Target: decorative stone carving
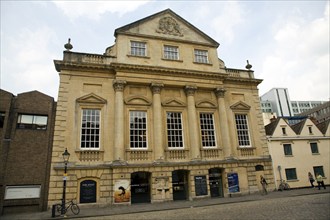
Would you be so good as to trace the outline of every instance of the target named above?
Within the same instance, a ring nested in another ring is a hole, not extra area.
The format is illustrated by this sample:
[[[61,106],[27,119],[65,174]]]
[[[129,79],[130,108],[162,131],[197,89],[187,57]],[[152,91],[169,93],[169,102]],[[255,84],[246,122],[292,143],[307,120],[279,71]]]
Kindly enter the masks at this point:
[[[123,91],[126,84],[126,81],[122,80],[114,80],[113,82],[113,86],[116,92],[117,91]]]
[[[158,28],[156,31],[158,33],[167,34],[171,35],[178,36],[182,37],[183,35],[180,27],[176,20],[171,17],[167,17],[160,18]]]
[[[153,94],[160,94],[161,90],[164,86],[164,84],[160,83],[153,83],[152,82],[151,87]]]
[[[197,90],[197,87],[195,86],[185,86],[185,91],[187,96],[193,96],[194,95],[196,90]]]
[[[217,88],[215,89],[215,93],[217,97],[218,98],[224,98],[224,97],[226,90],[223,88]]]

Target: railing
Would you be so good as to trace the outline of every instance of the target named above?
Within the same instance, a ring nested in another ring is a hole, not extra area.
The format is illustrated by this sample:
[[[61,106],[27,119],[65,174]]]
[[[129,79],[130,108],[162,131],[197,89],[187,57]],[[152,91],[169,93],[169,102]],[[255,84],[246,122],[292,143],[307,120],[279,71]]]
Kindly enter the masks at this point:
[[[254,76],[253,71],[242,70],[232,69],[228,69],[227,67],[226,72],[229,73],[229,76],[239,78],[254,78]]]
[[[203,159],[211,159],[222,158],[223,156],[223,154],[222,149],[217,148],[213,149],[209,148],[211,149],[203,149],[201,150],[201,154]]]
[[[255,155],[255,148],[238,148],[238,150],[239,156],[246,157],[256,156]]]
[[[166,156],[167,160],[185,160],[189,158],[188,153],[190,152],[187,150],[183,149],[177,150],[179,149],[170,149],[166,151]]]
[[[76,152],[78,155],[80,161],[102,161],[103,159],[104,152],[102,151],[76,151]]]
[[[82,57],[82,62],[88,63],[103,64],[104,62],[104,56],[91,54],[87,54]]]
[[[126,152],[126,157],[128,161],[136,161],[134,162],[141,161],[148,161],[152,159],[152,151],[144,150],[129,150],[127,151]]]

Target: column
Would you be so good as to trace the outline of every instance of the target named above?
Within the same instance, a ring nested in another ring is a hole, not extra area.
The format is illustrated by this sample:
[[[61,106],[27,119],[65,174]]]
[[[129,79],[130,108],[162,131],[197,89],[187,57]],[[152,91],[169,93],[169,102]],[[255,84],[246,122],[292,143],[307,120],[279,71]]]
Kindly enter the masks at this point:
[[[162,160],[164,159],[163,138],[163,122],[162,118],[161,99],[161,95],[160,97],[161,90],[164,85],[160,83],[153,83],[151,84],[151,88],[153,95],[153,129],[154,157],[156,161]]]
[[[222,88],[216,88],[215,90],[216,98],[217,96],[219,114],[220,122],[220,130],[222,139],[222,143],[224,152],[225,159],[226,157],[230,157],[232,154],[231,146],[230,142],[229,131],[228,127],[229,127],[228,123],[226,110],[225,105],[224,97],[225,93],[226,90]]]
[[[127,81],[121,80],[115,80],[113,81],[113,85],[115,92],[115,114],[114,133],[115,131],[114,140],[114,160],[116,160],[120,161],[124,159],[125,148],[124,147],[124,109],[123,92],[126,82]]]
[[[199,159],[200,157],[200,143],[199,136],[200,138],[198,127],[197,112],[196,112],[194,95],[197,88],[196,86],[187,86],[186,85],[185,90],[187,96],[188,112],[188,125],[190,144],[191,159]]]

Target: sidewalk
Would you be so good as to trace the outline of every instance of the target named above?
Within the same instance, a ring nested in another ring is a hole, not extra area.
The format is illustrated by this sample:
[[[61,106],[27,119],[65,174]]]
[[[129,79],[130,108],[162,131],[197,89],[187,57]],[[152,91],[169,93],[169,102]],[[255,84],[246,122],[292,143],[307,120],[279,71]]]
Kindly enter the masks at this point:
[[[154,203],[152,204],[148,203],[128,205],[115,205],[104,207],[84,207],[80,204],[80,213],[77,215],[75,215],[69,210],[65,218],[60,216],[52,218],[51,215],[51,210],[43,212],[22,213],[16,214],[11,214],[0,216],[1,220],[15,220],[24,219],[28,220],[37,219],[51,219],[55,220],[62,219],[78,218],[87,217],[106,216],[127,213],[148,212],[153,211],[166,210],[186,208],[195,207],[208,206],[212,205],[245,202],[268,199],[273,199],[278,198],[299,196],[323,193],[330,193],[330,188],[328,185],[326,190],[323,189],[319,190],[316,188],[311,188],[295,189],[288,191],[279,191],[269,192],[268,195],[254,194],[237,197],[221,198],[209,198],[191,201],[174,201],[159,203]]]

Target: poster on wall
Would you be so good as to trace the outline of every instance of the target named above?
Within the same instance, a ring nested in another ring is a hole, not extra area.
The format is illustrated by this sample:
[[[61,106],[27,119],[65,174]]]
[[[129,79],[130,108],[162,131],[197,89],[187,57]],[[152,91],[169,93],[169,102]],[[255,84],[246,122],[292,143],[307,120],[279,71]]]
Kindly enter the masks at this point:
[[[114,203],[123,203],[130,202],[131,197],[130,186],[130,181],[128,180],[115,180],[114,187]]]
[[[235,193],[240,191],[239,188],[238,174],[236,173],[228,173],[227,175],[228,181],[228,185],[229,193]]]
[[[80,203],[95,203],[96,201],[96,182],[92,180],[85,180],[80,183]]]
[[[4,199],[6,200],[13,199],[25,199],[40,198],[40,194],[41,186],[39,185],[28,185],[24,186],[7,186],[5,190],[5,195]]]
[[[207,185],[206,176],[195,176],[195,188],[196,196],[208,195],[206,194],[208,194],[207,189]]]

